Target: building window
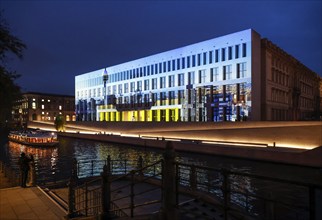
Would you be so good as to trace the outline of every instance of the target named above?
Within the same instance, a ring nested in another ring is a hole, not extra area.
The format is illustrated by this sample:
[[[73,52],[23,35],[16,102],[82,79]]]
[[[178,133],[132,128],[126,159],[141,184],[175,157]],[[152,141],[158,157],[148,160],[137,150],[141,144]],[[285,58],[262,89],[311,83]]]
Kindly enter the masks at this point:
[[[227,49],[223,48],[221,50],[221,61],[225,61],[225,58],[226,50]]]
[[[182,60],[181,64],[182,62],[182,69],[185,69],[185,58],[183,56]]]
[[[168,72],[172,71],[171,70],[171,61],[168,61]]]
[[[246,43],[243,43],[242,46],[242,56],[245,57],[247,56],[247,52]]]
[[[157,78],[153,78],[152,81],[152,89],[157,89]]]
[[[188,85],[196,83],[195,82],[195,75],[193,71],[192,72],[188,72]]]
[[[226,65],[228,66],[224,66],[225,74],[224,72],[225,78],[225,80],[227,80],[231,79],[232,73],[232,65]]]
[[[150,89],[149,86],[149,80],[145,80],[144,83],[144,90],[149,90]]]
[[[228,60],[231,60],[232,58],[232,46],[228,47]]]
[[[235,45],[235,59],[238,59],[239,57],[239,45]]]
[[[231,65],[225,65],[227,66],[223,66],[223,80],[227,80],[231,79],[232,70]]]
[[[32,102],[32,109],[36,109],[36,103],[34,102]]]
[[[174,83],[175,85],[174,81],[175,83],[174,78],[175,78],[174,75],[170,75],[169,78],[169,87],[174,87]]]
[[[160,95],[160,104],[162,105],[166,105],[166,100],[167,96],[166,98],[166,92],[161,92]]]
[[[184,102],[184,90],[178,90],[178,104],[183,104]]]
[[[177,70],[180,70],[180,59],[177,59]]]
[[[182,73],[178,75],[178,86],[183,86],[184,84],[184,73]]]
[[[175,92],[174,91],[170,91],[169,94],[169,105],[174,105],[175,103]]]
[[[172,71],[173,71],[177,70],[175,69],[176,65],[175,64],[175,60],[172,60]]]
[[[198,54],[197,57],[198,66],[202,65],[201,64],[201,54]]]
[[[41,105],[41,109],[44,109],[44,105]]]
[[[142,91],[142,81],[138,81],[137,84],[137,89],[138,91]]]
[[[207,63],[207,54],[205,51],[203,54],[203,65],[206,65]]]
[[[209,63],[210,65],[213,61],[213,51],[209,51]]]
[[[210,77],[211,78],[210,81],[213,82],[214,81],[218,81],[219,79],[219,74],[218,67],[214,67],[216,68],[211,68],[211,72]]]
[[[192,67],[195,67],[196,65],[196,55],[193,55],[192,58]]]
[[[125,83],[124,86],[124,93],[128,93],[128,83]]]
[[[215,50],[215,61],[216,63],[219,62],[219,49]]]
[[[135,90],[135,82],[131,82],[130,87],[130,92],[134,92]]]
[[[166,62],[163,62],[163,72],[166,72]]]
[[[59,106],[59,110],[62,110],[62,106],[60,104]]]
[[[165,81],[166,83],[166,78],[164,77],[160,77],[160,88],[165,88],[166,84]]]
[[[246,77],[247,74],[246,69],[246,62],[241,63],[237,64],[237,78],[242,78]]]
[[[118,87],[118,94],[122,94],[122,84],[119,84]]]
[[[205,83],[206,81],[206,70],[200,70],[199,73],[198,80],[199,78],[198,82],[201,83]]]

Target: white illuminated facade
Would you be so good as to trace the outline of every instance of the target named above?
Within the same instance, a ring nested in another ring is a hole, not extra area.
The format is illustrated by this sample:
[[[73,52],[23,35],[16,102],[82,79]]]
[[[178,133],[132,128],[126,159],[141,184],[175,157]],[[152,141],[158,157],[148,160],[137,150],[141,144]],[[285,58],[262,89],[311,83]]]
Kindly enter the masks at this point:
[[[199,122],[210,121],[274,120],[268,118],[263,103],[267,103],[267,92],[262,88],[266,88],[266,76],[263,72],[263,60],[262,41],[260,35],[251,29],[242,31],[194,44],[113,66],[76,76],[75,81],[75,91],[76,113],[78,121],[195,121]]]

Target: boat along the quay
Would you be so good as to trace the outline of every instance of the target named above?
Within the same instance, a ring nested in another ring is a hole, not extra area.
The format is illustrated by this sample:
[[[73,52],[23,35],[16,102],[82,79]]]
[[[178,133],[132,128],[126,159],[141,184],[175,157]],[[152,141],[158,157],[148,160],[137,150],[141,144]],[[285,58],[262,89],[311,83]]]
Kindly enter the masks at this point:
[[[43,147],[50,146],[55,146],[60,143],[59,142],[57,138],[57,134],[54,132],[34,131],[28,131],[20,132],[14,131],[9,133],[8,138],[11,141],[26,145]]]

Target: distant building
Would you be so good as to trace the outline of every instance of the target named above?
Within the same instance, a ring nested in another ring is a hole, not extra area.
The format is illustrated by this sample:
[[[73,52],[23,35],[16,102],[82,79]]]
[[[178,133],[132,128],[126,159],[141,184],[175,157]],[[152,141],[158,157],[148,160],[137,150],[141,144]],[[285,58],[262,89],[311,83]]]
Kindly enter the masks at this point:
[[[76,76],[75,83],[76,116],[78,121],[194,121],[198,122],[209,121],[235,121],[250,120],[254,121],[277,120],[308,120],[317,119],[319,114],[319,76],[281,49],[268,40],[263,38],[253,30],[249,29],[179,48],[143,58]]]
[[[74,96],[61,95],[53,94],[49,94],[33,92],[28,92],[23,94],[22,99],[17,101],[12,111],[12,116],[15,123],[24,126],[30,121],[46,121],[53,122],[58,115],[60,115],[64,117],[66,121],[76,121],[75,108],[75,101]]]

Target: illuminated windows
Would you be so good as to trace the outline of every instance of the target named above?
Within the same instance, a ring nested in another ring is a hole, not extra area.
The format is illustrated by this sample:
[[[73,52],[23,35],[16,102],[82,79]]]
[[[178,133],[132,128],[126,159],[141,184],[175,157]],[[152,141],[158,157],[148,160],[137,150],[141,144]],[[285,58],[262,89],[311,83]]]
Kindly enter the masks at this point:
[[[165,88],[166,86],[166,78],[164,77],[160,77],[160,88]]]
[[[32,102],[32,109],[36,109],[36,103],[34,102]]]
[[[62,110],[62,106],[60,104],[59,106],[59,110]]]
[[[169,78],[169,87],[174,87],[175,85],[175,84],[174,81],[175,83],[174,78],[175,78],[174,75],[171,75],[167,78]]]
[[[247,56],[247,52],[246,43],[243,43],[242,46],[242,56],[245,57]]]
[[[178,86],[183,86],[184,84],[184,73],[180,73],[182,74],[178,74]]]
[[[44,105],[41,105],[41,109],[44,109]]]

